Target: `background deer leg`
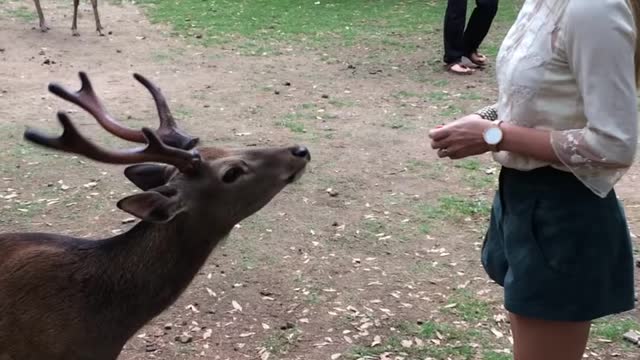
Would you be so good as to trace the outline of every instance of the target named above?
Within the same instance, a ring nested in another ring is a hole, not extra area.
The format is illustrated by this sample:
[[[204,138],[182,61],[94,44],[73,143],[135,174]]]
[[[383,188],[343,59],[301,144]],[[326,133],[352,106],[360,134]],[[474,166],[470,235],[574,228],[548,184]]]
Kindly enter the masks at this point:
[[[46,23],[44,17],[43,12],[41,8],[39,0],[34,0],[35,4],[35,5],[39,19],[39,23],[40,29],[43,33],[50,29],[49,28]]]
[[[80,35],[78,31],[77,30],[77,15],[79,3],[79,0],[74,0],[74,5],[73,3],[74,8],[73,19],[71,28],[73,36],[78,36]]]
[[[99,36],[103,36],[105,35],[101,33],[103,29],[100,23],[99,15],[98,10],[98,5],[97,0],[91,0],[92,5],[95,19],[96,27],[96,31],[101,35]]]

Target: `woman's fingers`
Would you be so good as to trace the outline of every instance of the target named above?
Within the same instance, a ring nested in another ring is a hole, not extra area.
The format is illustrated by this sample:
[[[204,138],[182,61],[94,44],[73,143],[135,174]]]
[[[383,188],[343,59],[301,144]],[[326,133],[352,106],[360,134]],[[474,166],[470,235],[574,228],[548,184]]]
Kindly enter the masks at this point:
[[[441,140],[445,138],[450,135],[451,132],[449,128],[445,127],[438,127],[440,128],[436,128],[429,131],[429,136],[432,140],[437,141]]]

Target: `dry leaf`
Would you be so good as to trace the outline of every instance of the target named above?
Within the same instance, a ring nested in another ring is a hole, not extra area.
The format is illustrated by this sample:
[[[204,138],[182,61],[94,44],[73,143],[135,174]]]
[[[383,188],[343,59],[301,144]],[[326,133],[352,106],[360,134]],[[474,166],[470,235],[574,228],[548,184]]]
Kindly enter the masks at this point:
[[[237,302],[234,300],[233,299],[232,304],[233,308],[238,311],[241,312],[243,311],[243,309],[241,305]]]
[[[373,337],[375,338],[374,339],[371,345],[371,347],[373,347],[377,345],[380,345],[381,343],[381,336],[377,335]]]

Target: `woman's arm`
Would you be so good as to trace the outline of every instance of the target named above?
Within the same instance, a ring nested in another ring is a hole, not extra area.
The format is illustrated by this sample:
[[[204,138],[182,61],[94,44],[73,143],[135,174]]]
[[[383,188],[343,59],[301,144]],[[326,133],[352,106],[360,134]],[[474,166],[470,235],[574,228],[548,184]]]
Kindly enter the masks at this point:
[[[567,19],[564,25],[562,44],[570,68],[576,80],[587,122],[585,128],[553,131],[524,128],[503,122],[504,139],[499,149],[532,157],[546,162],[563,164],[587,186],[600,196],[605,196],[633,162],[638,140],[638,122],[634,56],[636,43],[636,34],[634,18],[627,1],[570,2],[566,13]],[[469,115],[443,127],[431,131],[432,147],[437,148],[440,156],[455,159],[478,154],[488,150],[482,139],[482,132],[492,124],[478,115]]]
[[[553,148],[551,142],[551,132],[547,130],[542,130],[523,127],[507,123],[502,123],[500,127],[503,131],[503,139],[499,147],[499,151],[506,151],[520,154],[534,158],[546,162],[560,164],[561,162]]]

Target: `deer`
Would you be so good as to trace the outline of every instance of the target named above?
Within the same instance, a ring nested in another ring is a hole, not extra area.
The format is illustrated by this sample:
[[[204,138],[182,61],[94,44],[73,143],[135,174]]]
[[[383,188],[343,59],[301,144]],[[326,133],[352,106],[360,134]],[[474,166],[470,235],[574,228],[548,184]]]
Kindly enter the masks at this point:
[[[138,219],[127,231],[111,237],[88,239],[53,233],[25,232],[0,234],[0,360],[116,360],[129,339],[146,324],[174,303],[193,280],[216,246],[227,237],[238,223],[259,211],[286,187],[300,179],[311,159],[310,151],[302,145],[233,148],[200,146],[200,139],[178,128],[160,88],[141,75],[132,75],[151,93],[157,108],[160,124],[157,131],[145,126],[138,130],[127,127],[110,115],[96,94],[86,73],[80,71],[81,89],[74,92],[56,83],[49,83],[50,92],[84,109],[109,133],[126,141],[145,144],[136,148],[113,150],[102,147],[81,134],[65,112],[57,111],[57,117],[63,129],[61,135],[53,136],[27,126],[23,138],[40,147],[60,152],[79,155],[103,164],[126,165],[124,176],[140,189],[118,201],[116,207]]]
[[[45,20],[43,12],[40,4],[40,0],[34,0],[36,9],[39,19],[39,26],[41,32],[46,32],[50,29]],[[103,28],[101,25],[99,17],[97,0],[91,0],[95,21],[96,26],[96,30],[100,36],[105,36],[102,32]],[[74,0],[73,4],[74,10],[71,30],[73,36],[81,36],[77,29],[77,19],[79,3],[79,0]]]

